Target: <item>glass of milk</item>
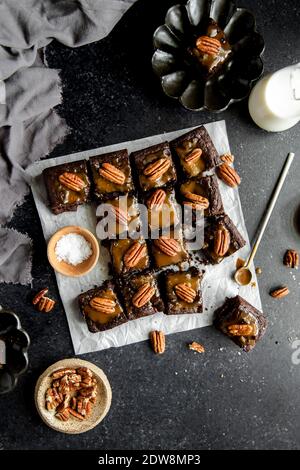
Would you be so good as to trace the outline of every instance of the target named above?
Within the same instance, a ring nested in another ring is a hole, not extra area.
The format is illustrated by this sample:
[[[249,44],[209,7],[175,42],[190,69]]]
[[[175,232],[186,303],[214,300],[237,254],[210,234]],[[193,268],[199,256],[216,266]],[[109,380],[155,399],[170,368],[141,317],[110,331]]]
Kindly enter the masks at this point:
[[[297,124],[300,120],[300,62],[298,64],[286,67],[261,79],[255,86],[250,94],[248,106],[251,117],[256,124],[263,129],[274,132],[283,131]]]

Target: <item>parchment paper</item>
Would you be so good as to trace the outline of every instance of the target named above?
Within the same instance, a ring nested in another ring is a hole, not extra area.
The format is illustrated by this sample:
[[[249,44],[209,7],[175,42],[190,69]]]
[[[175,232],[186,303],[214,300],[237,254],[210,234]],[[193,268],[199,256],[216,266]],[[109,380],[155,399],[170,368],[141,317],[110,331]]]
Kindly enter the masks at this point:
[[[215,266],[205,266],[206,271],[202,286],[204,302],[204,313],[200,314],[166,316],[162,313],[132,321],[108,331],[97,333],[90,333],[84,320],[81,316],[77,303],[77,297],[80,293],[92,288],[108,278],[108,262],[107,251],[101,247],[99,263],[92,272],[80,278],[72,278],[56,273],[58,286],[67,317],[74,348],[76,354],[81,354],[113,347],[117,347],[147,339],[150,331],[154,329],[162,330],[167,334],[204,327],[211,324],[214,310],[222,304],[226,296],[233,296],[239,293],[257,308],[262,309],[258,287],[239,287],[231,278],[237,257],[246,258],[249,252],[249,242],[237,188],[233,189],[220,182],[220,188],[224,206],[226,212],[232,219],[247,242],[246,246],[236,254],[225,260],[220,264]],[[82,152],[53,159],[36,162],[28,168],[27,172],[46,241],[60,228],[67,225],[80,225],[95,233],[96,222],[95,213],[95,207],[91,205],[80,206],[77,211],[57,215],[53,215],[47,205],[47,198],[41,174],[44,168],[55,165],[87,158],[91,156],[126,148],[131,152],[168,140],[172,140],[192,128],[162,134]],[[225,120],[205,125],[219,153],[222,154],[230,151],[226,129]],[[255,271],[253,281],[256,281]]]

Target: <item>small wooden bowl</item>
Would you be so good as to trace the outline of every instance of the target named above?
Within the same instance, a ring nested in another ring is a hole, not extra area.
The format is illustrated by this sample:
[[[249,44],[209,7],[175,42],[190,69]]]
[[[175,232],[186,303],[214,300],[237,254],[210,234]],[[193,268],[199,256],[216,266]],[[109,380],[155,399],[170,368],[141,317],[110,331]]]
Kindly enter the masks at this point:
[[[111,388],[108,379],[102,370],[90,362],[75,358],[71,359],[66,359],[59,361],[47,368],[43,374],[39,378],[36,385],[34,397],[37,410],[42,420],[51,428],[59,432],[70,434],[77,434],[85,432],[92,429],[102,421],[107,414],[111,406],[112,394]],[[45,395],[47,390],[50,386],[53,379],[49,376],[56,370],[67,367],[68,368],[88,367],[93,372],[98,384],[98,393],[90,415],[86,419],[81,421],[71,416],[68,421],[61,421],[55,417],[53,411],[48,411],[45,407]]]
[[[47,252],[49,262],[54,269],[56,271],[66,276],[73,277],[78,277],[86,274],[92,270],[95,266],[99,258],[99,244],[95,236],[88,230],[84,228],[77,226],[66,226],[56,232],[50,239],[48,243]],[[70,233],[75,233],[83,236],[91,245],[92,250],[92,254],[89,258],[78,265],[74,266],[63,261],[59,261],[56,256],[55,251],[56,244],[61,237]]]

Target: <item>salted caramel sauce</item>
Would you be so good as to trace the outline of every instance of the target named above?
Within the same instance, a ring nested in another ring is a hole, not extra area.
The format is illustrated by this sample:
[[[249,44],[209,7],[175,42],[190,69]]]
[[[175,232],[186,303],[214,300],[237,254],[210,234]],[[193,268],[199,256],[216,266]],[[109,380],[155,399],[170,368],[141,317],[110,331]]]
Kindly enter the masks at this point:
[[[177,204],[170,194],[170,193],[166,192],[166,197],[164,203],[162,207],[158,209],[156,208],[148,209],[148,216],[149,224],[150,228],[154,230],[156,229],[170,227],[176,225],[179,221],[178,214],[176,206]]]
[[[124,256],[127,251],[136,241],[132,239],[119,239],[121,240],[116,240],[112,242],[111,249],[112,261],[115,272],[119,274],[127,270],[124,264]],[[148,254],[144,255],[134,267],[134,269],[142,269],[147,268],[149,263],[149,259]],[[140,242],[145,244],[145,241]]]
[[[139,171],[139,179],[141,187],[145,190],[149,190],[153,188],[160,187],[167,183],[172,177],[173,173],[173,169],[172,164],[167,171],[161,175],[157,180],[151,180],[143,173],[143,169]],[[159,150],[159,151],[146,155],[146,156],[143,162],[144,166],[144,169],[150,164],[162,158],[167,158],[165,159],[171,160],[171,155],[165,151]]]
[[[167,278],[167,290],[171,292],[173,291],[176,297],[176,301],[171,303],[180,303],[182,306],[190,308],[194,304],[198,302],[198,298],[197,298],[200,286],[200,281],[198,277],[194,277],[189,273],[180,272],[169,275]],[[175,285],[185,283],[195,291],[197,295],[193,303],[188,303],[176,296],[175,289],[174,291]]]
[[[104,292],[99,295],[100,294],[97,294],[98,298],[100,295],[101,297],[109,299],[115,301],[115,308],[113,313],[109,313],[109,314],[97,311],[90,306],[90,304],[84,306],[84,313],[93,321],[98,323],[105,324],[110,322],[121,313],[122,313],[122,310],[114,293],[112,290],[109,289]]]
[[[237,258],[236,263],[236,268],[239,269],[243,267],[244,267],[245,263],[245,262],[246,261],[241,258]]]
[[[195,148],[200,148],[198,144],[198,140],[199,139],[195,138],[190,140],[186,140],[176,147],[176,152],[180,159],[180,162],[183,168],[189,176],[193,177],[198,175],[205,171],[206,167],[205,152],[202,152],[200,158],[191,163],[187,163],[184,158],[189,155]]]

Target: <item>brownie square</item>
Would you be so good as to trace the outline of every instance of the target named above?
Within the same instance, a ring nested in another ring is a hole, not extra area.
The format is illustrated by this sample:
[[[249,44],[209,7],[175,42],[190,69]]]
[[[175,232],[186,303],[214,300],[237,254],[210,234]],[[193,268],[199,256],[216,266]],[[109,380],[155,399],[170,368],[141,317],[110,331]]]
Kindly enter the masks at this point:
[[[215,311],[214,326],[221,331],[247,352],[254,348],[258,340],[264,335],[267,325],[267,321],[263,314],[243,298],[238,295],[231,298],[227,298],[224,304]]]
[[[155,267],[160,269],[171,266],[180,265],[188,260],[189,256],[185,248],[181,230],[177,229],[175,230],[171,229],[167,235],[163,234],[159,238],[151,240],[151,246],[153,258]]]
[[[194,42],[193,46],[188,49],[188,53],[192,56],[202,75],[206,79],[216,73],[232,54],[232,49],[223,30],[219,26],[213,19],[209,19],[206,27],[202,36],[198,36]],[[207,54],[207,48],[215,48],[215,53],[211,54]]]
[[[106,281],[100,286],[83,293],[78,296],[79,308],[86,321],[89,331],[94,333],[107,330],[118,326],[127,321],[127,320],[122,307],[116,294],[116,286],[111,280]]]
[[[180,188],[180,192],[182,196],[183,202],[185,204],[191,205],[191,207],[197,207],[197,196],[203,197],[207,199],[209,204],[207,209],[204,209],[204,216],[213,216],[221,214],[224,212],[224,209],[218,183],[217,177],[214,175],[211,176],[191,178],[181,184]]]
[[[137,240],[126,238],[127,239],[112,240],[110,241],[109,248],[112,264],[112,268],[115,274],[119,276],[141,272],[150,267],[150,262],[146,241],[141,238]]]
[[[82,160],[50,167],[43,170],[43,176],[51,209],[54,214],[59,214],[66,211],[76,211],[78,205],[85,203],[89,200],[90,192],[90,181],[88,175],[87,165],[86,161]]]
[[[169,185],[174,185],[177,179],[175,167],[172,158],[170,148],[168,142],[166,142],[135,152],[133,152],[131,157],[135,167],[140,188],[143,191],[148,191],[154,188],[158,188],[165,187]]]
[[[89,159],[94,187],[94,194],[97,200],[102,201],[114,198],[120,195],[132,192],[134,188],[129,160],[128,151],[126,149],[118,151],[92,157]],[[117,175],[117,178],[114,178],[114,171]]]
[[[98,219],[97,234],[101,231],[106,237],[106,239],[116,239],[122,234],[123,238],[125,238],[125,234],[129,235],[136,234],[140,229],[141,225],[139,217],[139,213],[138,202],[135,196],[131,195],[126,195],[105,201],[98,206],[96,214]],[[104,235],[102,239],[105,239]]]
[[[153,274],[154,273],[146,273],[131,276],[121,281],[121,289],[124,300],[125,309],[127,318],[131,320],[161,312],[164,310],[164,305],[159,293],[157,282]]]
[[[222,163],[213,143],[209,135],[203,125],[177,138],[170,143],[171,148],[177,156],[183,172],[187,177],[201,176],[203,172],[210,170]]]
[[[204,244],[203,251],[207,258],[214,264],[221,262],[224,258],[232,255],[246,244],[246,242],[228,215],[219,215],[221,216],[212,217],[210,221],[204,229]],[[220,245],[220,236],[224,237],[222,242]]]
[[[144,200],[146,205],[148,209],[148,221],[149,229],[154,233],[159,233],[160,230],[171,227],[175,226],[180,222],[179,213],[179,205],[176,200],[175,195],[175,191],[172,189],[156,189],[147,194]]]
[[[180,314],[203,313],[203,302],[201,288],[201,283],[203,276],[203,272],[198,270],[196,267],[192,267],[186,271],[172,272],[168,272],[165,277],[166,295],[166,309],[165,313],[169,315],[176,314]]]

